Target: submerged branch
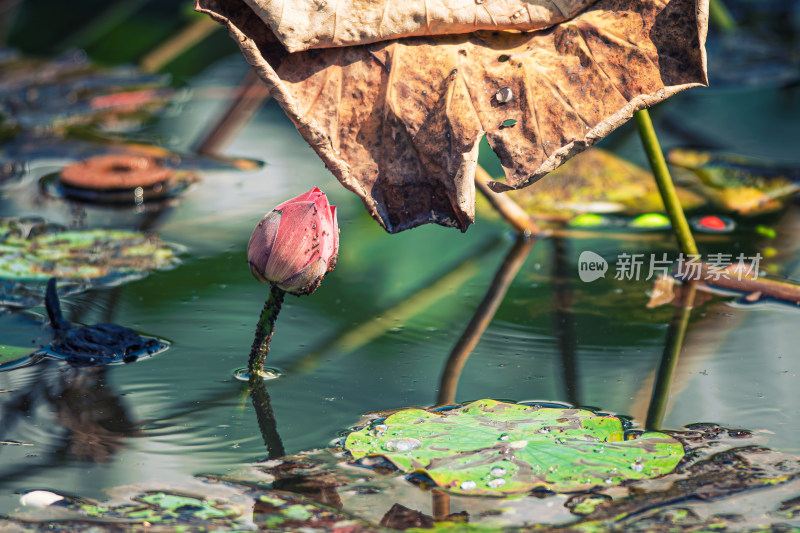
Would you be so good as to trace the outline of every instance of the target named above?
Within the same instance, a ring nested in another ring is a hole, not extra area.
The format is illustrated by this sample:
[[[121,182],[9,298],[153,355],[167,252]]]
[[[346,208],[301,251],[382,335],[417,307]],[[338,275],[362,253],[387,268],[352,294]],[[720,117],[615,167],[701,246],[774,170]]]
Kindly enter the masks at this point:
[[[492,179],[486,170],[478,164],[475,173],[475,183],[478,191],[482,193],[503,218],[513,227],[517,233],[528,236],[542,234],[541,230],[529,215],[515,202],[511,198],[504,194],[495,192],[491,190],[488,184]]]

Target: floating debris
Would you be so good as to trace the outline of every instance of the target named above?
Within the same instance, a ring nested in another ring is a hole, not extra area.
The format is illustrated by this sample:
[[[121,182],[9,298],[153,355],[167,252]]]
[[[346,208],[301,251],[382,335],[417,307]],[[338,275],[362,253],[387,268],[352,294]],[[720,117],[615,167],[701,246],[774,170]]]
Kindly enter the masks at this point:
[[[46,507],[60,501],[64,501],[64,497],[53,492],[42,490],[36,490],[25,493],[21,496],[20,501],[21,504],[26,506],[41,507]]]
[[[650,213],[636,216],[629,224],[630,227],[638,229],[655,230],[665,229],[671,227],[671,223],[668,217],[659,213]]]
[[[72,164],[63,169],[60,174],[60,183],[65,196],[84,201],[107,204],[126,203],[133,205],[141,205],[148,201],[157,201],[174,196],[178,190],[183,191],[194,179],[185,173],[177,174],[175,170],[166,167],[156,158],[143,155],[106,154],[92,157]]]
[[[800,192],[800,167],[783,167],[770,162],[737,155],[679,148],[669,150],[666,157],[669,164],[684,170],[684,174],[676,173],[676,178],[685,182],[690,179],[686,174],[687,170],[694,179],[694,188],[718,207],[726,211],[749,215],[756,215],[782,210],[788,199]]]
[[[735,230],[736,224],[734,220],[729,217],[714,215],[704,215],[706,216],[696,217],[690,220],[690,223],[693,229],[699,232],[712,233],[729,233]]]
[[[83,54],[69,54],[53,61],[47,62],[17,56],[4,64],[0,77],[0,114],[4,115],[6,121],[23,130],[42,132],[62,131],[66,128],[78,125],[93,124],[102,127],[137,124],[152,119],[172,101],[180,96],[181,92],[168,87],[170,76],[144,73],[133,67],[119,67],[104,69],[91,64]]]

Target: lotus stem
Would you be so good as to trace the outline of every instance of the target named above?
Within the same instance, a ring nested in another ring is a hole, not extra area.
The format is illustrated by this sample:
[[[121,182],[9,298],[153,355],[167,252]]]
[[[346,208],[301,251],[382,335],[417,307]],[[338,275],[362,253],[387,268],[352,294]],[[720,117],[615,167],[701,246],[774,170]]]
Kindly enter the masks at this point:
[[[254,69],[250,68],[236,89],[233,98],[226,108],[203,136],[197,144],[195,151],[200,154],[211,156],[218,156],[223,149],[252,118],[260,108],[270,97],[269,91]]]
[[[270,292],[260,316],[257,326],[254,340],[251,349],[248,368],[249,372],[249,380],[251,388],[255,386],[261,381],[266,357],[269,352],[271,340],[274,332],[275,324],[285,296],[285,291],[272,284]]]
[[[681,251],[685,256],[698,255],[698,250],[672,180],[648,111],[644,109],[635,113],[634,116],[639,134],[651,167],[668,216],[672,224],[673,231],[678,241]]]
[[[504,194],[496,193],[489,188],[488,184],[492,179],[488,172],[482,167],[478,165],[475,172],[475,183],[477,188],[487,199],[490,203],[509,224],[515,229],[517,233],[525,235],[538,235],[542,233],[540,229],[526,212],[515,202],[511,198]]]
[[[146,55],[140,62],[141,68],[147,72],[156,72],[185,52],[192,48],[222,26],[208,16],[195,19],[163,44]]]
[[[711,23],[724,32],[731,32],[737,28],[737,24],[722,0],[710,0],[709,5],[709,16]]]
[[[647,430],[660,430],[666,410],[674,371],[677,365],[687,329],[695,297],[696,289],[694,283],[687,283],[682,293],[681,300],[676,308],[669,326],[661,361],[655,379],[653,391],[647,414],[645,426]]]

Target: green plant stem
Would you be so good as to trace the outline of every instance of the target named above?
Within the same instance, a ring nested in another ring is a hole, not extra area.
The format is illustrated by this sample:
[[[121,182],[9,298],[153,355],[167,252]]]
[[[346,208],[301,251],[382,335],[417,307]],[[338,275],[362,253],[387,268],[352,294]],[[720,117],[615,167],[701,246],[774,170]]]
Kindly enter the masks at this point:
[[[285,296],[285,292],[273,284],[260,316],[257,326],[254,340],[251,349],[248,366],[249,374],[249,380],[251,387],[259,382],[262,378],[265,360],[270,348],[270,344],[274,331],[275,324]]]
[[[710,0],[709,5],[709,18],[712,24],[724,32],[731,32],[737,28],[737,24],[725,5],[721,0]]]
[[[686,255],[698,255],[698,250],[678,197],[648,111],[644,109],[635,113],[634,116],[640,137],[656,180],[657,185],[682,253]]]

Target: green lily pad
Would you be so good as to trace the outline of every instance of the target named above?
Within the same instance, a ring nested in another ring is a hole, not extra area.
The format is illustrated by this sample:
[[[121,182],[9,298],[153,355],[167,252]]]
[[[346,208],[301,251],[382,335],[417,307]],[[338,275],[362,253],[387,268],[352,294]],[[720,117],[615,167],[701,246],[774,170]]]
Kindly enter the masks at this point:
[[[30,354],[35,350],[30,347],[23,347],[0,344],[0,365],[1,365],[7,362],[17,360]]]
[[[700,181],[694,184],[694,188],[718,207],[727,211],[752,216],[778,211],[784,208],[788,200],[800,192],[800,168],[780,166],[774,163],[738,155],[678,148],[669,151],[666,157],[675,170],[676,180],[691,183],[687,173]]]
[[[654,179],[650,172],[611,153],[599,148],[591,148],[577,155],[530,187],[507,193],[532,216],[538,219],[556,221],[567,221],[584,213],[616,213],[633,216],[645,213],[664,213],[664,207]],[[677,193],[684,209],[689,210],[699,208],[706,202],[701,196],[678,185]]]
[[[78,231],[70,231],[38,221],[33,222],[16,219],[0,219],[0,282],[0,304],[24,306],[38,304],[44,291],[33,291],[39,298],[32,297],[30,284],[40,284],[53,277],[70,282],[79,282],[87,286],[108,286],[144,277],[151,271],[172,268],[178,264],[178,247],[163,242],[155,237],[132,231],[97,229]]]
[[[587,410],[547,408],[506,403],[490,400],[480,400],[454,409],[436,412],[419,409],[402,410],[377,423],[349,434],[344,446],[356,460],[366,456],[383,456],[402,471],[424,473],[443,489],[464,494],[500,495],[526,492],[537,488],[560,492],[568,492],[615,484],[631,479],[645,479],[667,474],[675,468],[684,455],[683,446],[676,440],[662,433],[645,433],[632,440],[626,440],[621,421],[617,417],[597,415]]]

